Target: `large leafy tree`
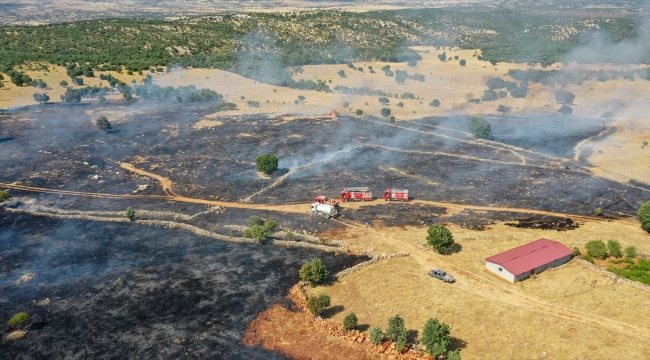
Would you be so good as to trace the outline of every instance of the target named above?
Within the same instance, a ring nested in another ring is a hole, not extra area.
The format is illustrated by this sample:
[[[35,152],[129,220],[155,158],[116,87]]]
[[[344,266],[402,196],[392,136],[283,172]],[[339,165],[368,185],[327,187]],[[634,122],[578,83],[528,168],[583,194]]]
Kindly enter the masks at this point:
[[[471,119],[468,125],[470,132],[475,136],[480,138],[484,138],[488,137],[491,132],[491,124],[487,120],[480,118],[475,117]]]
[[[650,201],[646,202],[641,206],[637,212],[637,215],[642,225],[642,228],[647,231],[650,232]]]
[[[441,225],[433,224],[428,229],[427,243],[432,246],[438,253],[445,254],[449,252],[455,243],[451,231],[446,227]]]
[[[274,172],[278,169],[278,165],[279,161],[275,155],[269,154],[259,155],[256,159],[256,165],[258,170],[266,174],[270,174]]]
[[[447,352],[449,346],[451,341],[450,338],[450,329],[448,325],[440,322],[436,317],[436,319],[430,318],[427,322],[424,327],[422,332],[421,343],[425,345],[427,354],[428,353],[436,358]]]
[[[407,331],[405,326],[404,321],[399,315],[397,315],[388,319],[388,328],[386,332],[386,336],[389,340],[394,342],[396,346],[396,350],[401,352],[405,347],[407,345],[408,337]]]
[[[304,281],[306,281],[313,285],[319,284],[325,282],[329,278],[330,272],[326,268],[321,259],[316,258],[309,262],[304,264],[299,271],[300,278]]]

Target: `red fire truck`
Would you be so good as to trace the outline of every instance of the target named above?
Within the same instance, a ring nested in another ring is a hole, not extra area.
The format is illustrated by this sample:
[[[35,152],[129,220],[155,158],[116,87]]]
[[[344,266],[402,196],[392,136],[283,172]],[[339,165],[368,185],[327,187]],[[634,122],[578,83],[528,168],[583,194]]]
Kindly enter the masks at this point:
[[[322,195],[318,195],[314,200],[315,203],[330,205],[338,208],[340,203],[338,200],[330,199]]]
[[[344,188],[341,194],[341,200],[345,202],[352,201],[372,201],[372,194],[369,189],[370,188],[364,187],[354,187],[352,188]]]
[[[407,189],[386,189],[384,193],[384,200],[387,201],[398,201],[407,202],[409,198],[408,191]]]

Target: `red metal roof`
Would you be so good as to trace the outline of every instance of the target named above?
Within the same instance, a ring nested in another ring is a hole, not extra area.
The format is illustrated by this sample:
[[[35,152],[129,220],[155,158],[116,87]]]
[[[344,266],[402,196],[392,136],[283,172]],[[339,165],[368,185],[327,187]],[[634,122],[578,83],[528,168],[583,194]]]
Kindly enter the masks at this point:
[[[511,273],[516,276],[573,253],[572,250],[558,242],[542,238],[532,242],[484,259],[487,261],[500,265]]]

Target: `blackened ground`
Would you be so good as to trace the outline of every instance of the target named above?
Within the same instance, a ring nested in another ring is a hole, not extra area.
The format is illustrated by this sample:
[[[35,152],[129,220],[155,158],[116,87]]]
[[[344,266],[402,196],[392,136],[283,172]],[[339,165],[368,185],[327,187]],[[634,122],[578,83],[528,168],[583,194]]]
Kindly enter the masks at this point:
[[[69,220],[58,220],[0,211],[0,336],[4,337],[10,330],[4,324],[15,313],[25,311],[31,316],[27,336],[17,341],[0,343],[0,359],[89,358],[122,359],[131,358],[179,358],[189,356],[198,358],[269,359],[282,357],[258,347],[248,348],[238,344],[247,323],[272,304],[278,302],[298,279],[298,269],[304,262],[319,256],[333,272],[366,259],[354,257],[331,255],[312,250],[248,244],[232,244],[195,236],[186,232],[147,227],[128,223],[109,223]],[[25,273],[36,274],[31,281],[24,282],[19,279]]]

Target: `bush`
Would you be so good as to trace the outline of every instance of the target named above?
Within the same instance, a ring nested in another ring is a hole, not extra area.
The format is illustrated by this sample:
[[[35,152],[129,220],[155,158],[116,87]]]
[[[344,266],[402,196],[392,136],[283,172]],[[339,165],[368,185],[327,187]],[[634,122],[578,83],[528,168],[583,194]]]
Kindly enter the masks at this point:
[[[395,123],[396,118],[394,118],[396,117],[391,115],[389,118],[389,123]]]
[[[258,225],[264,225],[264,220],[257,216],[252,216],[248,218],[248,226],[251,227]]]
[[[608,256],[607,248],[605,244],[602,240],[592,240],[587,243],[585,247],[589,256],[599,259],[604,259]]]
[[[486,138],[490,134],[491,130],[491,123],[481,118],[472,118],[468,125],[470,132],[475,136],[481,138]]]
[[[309,262],[303,265],[299,271],[299,275],[302,280],[309,282],[312,286],[318,284],[325,282],[329,277],[330,273],[325,267],[320,258],[316,258]]]
[[[400,101],[397,105],[399,107],[404,107],[404,103]]]
[[[344,108],[348,108],[349,107],[349,103],[348,101],[344,101],[342,104]]]
[[[447,353],[447,360],[461,360],[461,356],[459,350],[457,349],[458,350],[451,351]]]
[[[608,248],[610,254],[616,258],[620,258],[624,255],[623,254],[620,243],[614,240],[609,240],[607,244],[607,248]]]
[[[7,192],[0,190],[0,202],[7,200],[10,196],[11,195]]]
[[[248,107],[252,107],[256,108],[259,107],[259,101],[247,100],[246,103]]]
[[[482,101],[478,98],[472,98],[474,99],[469,99],[468,102],[471,103],[479,104]]]
[[[647,202],[643,204],[642,204],[637,213],[638,218],[641,223],[643,229],[649,232],[650,232],[650,201]]]
[[[438,57],[441,61],[445,61],[446,59],[446,54],[444,51],[443,53],[438,55]]]
[[[563,114],[567,115],[572,113],[572,108],[566,105],[562,105],[557,111]]]
[[[378,100],[381,104],[386,104],[390,102],[390,100],[386,97],[379,97]]]
[[[129,219],[131,221],[135,221],[136,217],[135,211],[132,207],[128,207],[125,212],[125,217]]]
[[[380,327],[376,326],[371,329],[370,334],[370,338],[371,342],[375,345],[379,345],[384,339],[384,335]]]
[[[493,101],[497,99],[498,99],[498,94],[493,90],[489,89],[484,91],[484,95],[482,95],[481,100],[482,101]]]
[[[397,352],[401,352],[407,344],[408,335],[407,337],[407,331],[404,324],[404,320],[398,315],[388,319],[388,328],[386,332],[386,337],[391,341],[395,343]]]
[[[527,95],[527,88],[521,88],[517,87],[510,90],[510,95],[515,98],[525,98]]]
[[[623,269],[617,268],[613,266],[608,266],[606,270],[631,280],[640,282],[645,284],[650,285],[650,261],[642,259],[638,259],[636,265],[632,259],[629,264]]]
[[[382,108],[380,112],[383,117],[388,117],[391,113],[391,109],[387,108]]]
[[[435,107],[439,107],[441,103],[440,102],[438,99],[433,99],[429,104],[430,106]]]
[[[356,315],[353,313],[349,313],[344,319],[343,324],[345,329],[349,331],[356,328],[358,324],[358,320]]]
[[[295,237],[295,235],[291,232],[287,232],[286,235],[286,239],[289,241],[294,241]]]
[[[599,216],[601,215],[603,211],[602,208],[599,207],[594,210],[594,214],[595,216]]]
[[[62,87],[66,87],[68,86],[68,82],[64,80],[63,80],[59,82],[59,85]]]
[[[488,88],[492,90],[497,89],[501,89],[506,87],[506,85],[505,81],[500,78],[492,78],[488,80],[487,83]]]
[[[95,122],[95,124],[99,130],[106,131],[112,128],[110,123],[105,116],[100,116]]]
[[[340,70],[339,69],[338,74],[341,78],[346,78],[346,75],[344,70]]]
[[[429,319],[425,325],[422,332],[421,343],[425,345],[427,353],[431,355],[435,358],[445,353],[446,353],[451,341],[450,338],[450,329],[447,324],[441,323],[437,319]]]
[[[275,155],[269,154],[264,154],[256,157],[256,166],[259,171],[264,173],[268,175],[274,172],[278,169],[278,159]]]
[[[577,257],[575,256],[580,256],[581,254],[580,249],[577,247],[573,247],[573,251],[572,256]]]
[[[582,256],[583,259],[593,264],[595,263],[594,259],[590,256],[588,255],[584,255],[586,256]]]
[[[555,98],[558,104],[560,104],[571,105],[575,99],[575,95],[572,93],[562,89],[555,92]]]
[[[448,253],[451,248],[454,244],[453,236],[450,230],[444,226],[435,224],[432,224],[428,230],[427,243],[432,246],[438,253],[443,254]]]
[[[213,110],[215,112],[220,112],[225,111],[232,110],[237,108],[237,105],[235,103],[229,102],[224,102],[214,107]]]
[[[624,249],[625,256],[629,258],[635,258],[636,256],[636,248],[633,246],[629,246]]]
[[[7,325],[10,327],[17,328],[24,327],[27,323],[29,321],[29,317],[27,313],[23,312],[21,312],[16,314],[8,321]]]
[[[316,297],[310,297],[307,302],[307,308],[314,316],[319,316],[325,308],[329,307],[331,302],[331,298],[325,294],[321,294]]]
[[[503,98],[507,97],[507,91],[503,90],[502,90],[498,92],[498,96],[499,98]]]
[[[356,115],[359,116],[363,115],[364,111],[363,113],[363,110],[359,109],[356,110]]]
[[[463,60],[459,60],[461,61],[459,62],[461,66],[465,66],[466,64],[466,60],[462,59]]]

